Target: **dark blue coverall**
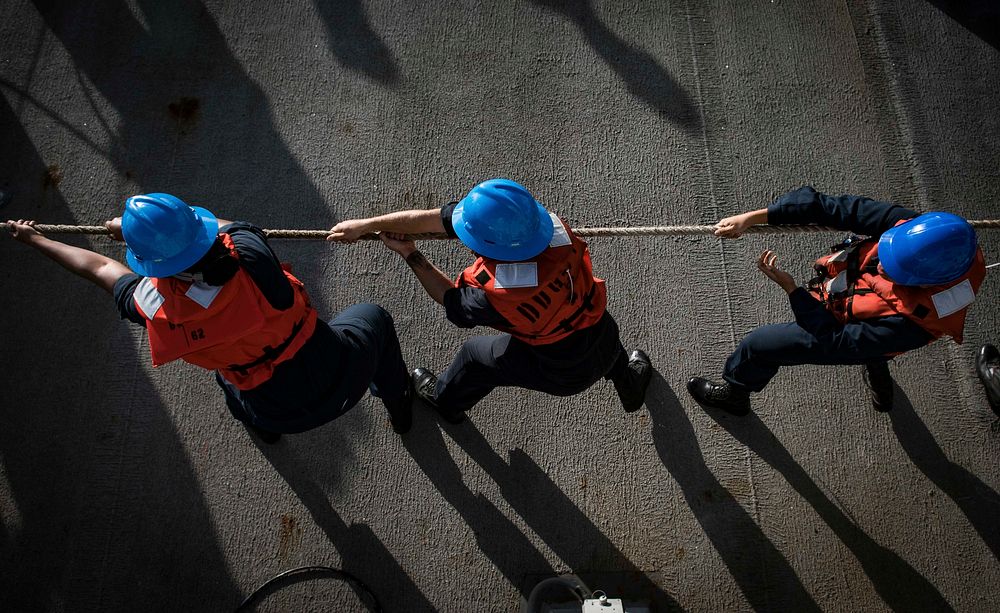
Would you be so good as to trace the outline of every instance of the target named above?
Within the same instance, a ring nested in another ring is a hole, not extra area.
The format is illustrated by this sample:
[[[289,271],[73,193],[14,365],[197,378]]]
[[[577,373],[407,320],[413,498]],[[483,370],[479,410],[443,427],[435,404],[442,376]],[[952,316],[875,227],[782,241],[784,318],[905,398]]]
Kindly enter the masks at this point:
[[[294,356],[276,366],[270,379],[250,390],[240,390],[215,373],[217,382],[224,392],[227,405],[234,417],[266,431],[277,433],[295,433],[312,429],[338,417],[357,404],[368,390],[374,396],[391,400],[397,399],[408,390],[409,378],[392,318],[388,312],[375,304],[354,304],[328,322],[318,320],[313,334]],[[219,229],[231,235],[242,266],[273,308],[280,310],[290,308],[294,300],[294,290],[284,274],[278,259],[270,248],[262,230],[246,222],[236,222]],[[143,326],[146,321],[133,300],[134,290],[143,277],[131,273],[120,278],[114,289],[114,297],[121,317]]]
[[[474,337],[465,342],[449,367],[437,380],[436,399],[441,407],[457,411],[467,411],[497,386],[515,386],[559,396],[574,395],[585,390],[603,377],[612,380],[626,376],[628,357],[620,341],[618,323],[607,312],[595,325],[574,332],[565,338],[547,345],[531,345],[507,334]],[[448,289],[443,296],[447,319],[459,327],[491,326],[510,327],[509,322],[489,303],[486,292],[482,288],[463,287]],[[441,216],[447,235],[456,237],[451,221],[454,204],[442,207]]]
[[[903,315],[880,317],[842,324],[806,289],[799,287],[788,296],[796,322],[761,326],[747,335],[726,362],[723,378],[736,389],[751,392],[760,392],[776,374],[780,367],[804,364],[862,364],[889,360],[889,356],[921,347],[935,339],[932,335]],[[918,213],[897,205],[852,195],[830,196],[817,192],[812,187],[802,187],[779,198],[768,207],[768,224],[773,225],[812,223],[839,228],[860,235],[877,237],[900,221],[917,217]]]

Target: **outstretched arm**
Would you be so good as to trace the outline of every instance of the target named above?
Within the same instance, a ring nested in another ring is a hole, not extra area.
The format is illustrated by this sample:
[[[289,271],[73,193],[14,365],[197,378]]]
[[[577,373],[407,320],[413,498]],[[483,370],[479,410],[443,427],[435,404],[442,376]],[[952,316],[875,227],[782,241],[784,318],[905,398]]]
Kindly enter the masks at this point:
[[[132,272],[122,263],[89,250],[72,246],[47,238],[32,227],[36,222],[19,220],[6,222],[15,239],[36,249],[66,269],[94,283],[109,293],[112,293],[116,280]]]
[[[768,209],[764,208],[725,218],[716,223],[714,233],[717,236],[724,238],[739,238],[750,226],[768,223]]]
[[[758,224],[784,225],[791,224],[815,224],[833,227],[870,236],[878,236],[900,221],[916,217],[918,213],[907,208],[890,203],[877,201],[866,197],[851,195],[831,196],[817,192],[811,187],[806,186],[786,193],[766,208],[722,219],[715,225],[715,235],[726,238],[737,238],[751,226]]]
[[[417,249],[412,241],[399,240],[397,235],[388,234],[383,232],[380,237],[387,247],[401,256],[410,267],[431,298],[443,306],[445,292],[454,288],[452,282]]]
[[[341,221],[330,230],[327,240],[351,243],[356,241],[364,234],[375,232],[387,232],[401,234],[444,233],[445,229],[441,219],[440,209],[400,211],[376,217]]]
[[[877,236],[891,228],[900,221],[917,217],[918,213],[907,208],[887,202],[877,201],[863,196],[851,195],[832,196],[818,192],[811,187],[805,186],[781,196],[768,207],[769,223],[773,225],[796,224],[819,224],[870,236]]]

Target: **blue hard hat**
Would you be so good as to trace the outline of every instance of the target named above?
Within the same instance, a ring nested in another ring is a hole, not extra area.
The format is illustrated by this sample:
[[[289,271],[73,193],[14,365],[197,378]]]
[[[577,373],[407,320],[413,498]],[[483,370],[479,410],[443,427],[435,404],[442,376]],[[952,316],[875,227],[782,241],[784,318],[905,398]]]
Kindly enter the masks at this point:
[[[189,206],[177,197],[162,192],[128,197],[122,219],[122,233],[127,246],[126,259],[131,269],[139,274],[150,277],[167,277],[183,271],[197,262],[209,251],[218,234],[218,221],[212,213],[203,208]]]
[[[966,220],[956,215],[942,212],[928,212],[890,229],[881,235],[878,245],[878,257],[884,271],[893,281],[902,285],[935,285],[950,282],[960,277],[969,270],[977,254],[977,238],[974,230]]]
[[[493,179],[478,184],[456,206],[452,215],[452,225],[459,239],[468,247],[482,256],[501,261],[521,261],[529,259],[544,251],[551,240],[554,229],[552,219],[544,207],[538,203],[525,187],[509,179]]]

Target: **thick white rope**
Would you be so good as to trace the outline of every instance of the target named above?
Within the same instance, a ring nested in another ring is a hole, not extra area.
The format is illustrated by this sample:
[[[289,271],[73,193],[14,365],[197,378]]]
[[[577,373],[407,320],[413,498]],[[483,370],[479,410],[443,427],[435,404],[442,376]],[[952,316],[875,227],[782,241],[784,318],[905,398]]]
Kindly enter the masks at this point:
[[[581,237],[710,235],[715,233],[715,227],[710,225],[681,225],[675,226],[623,227],[598,227],[573,229],[574,234]],[[748,227],[745,233],[754,234],[812,233],[825,232],[844,232],[835,228],[815,225],[784,225],[780,226],[762,225]],[[36,224],[35,229],[44,234],[56,234],[109,235],[108,230],[103,226]],[[324,240],[331,233],[327,230],[265,229],[268,238],[279,239],[297,239]],[[1000,220],[969,220],[970,225],[977,230],[1000,229]],[[443,233],[407,235],[407,238],[415,240],[435,240],[451,238]],[[374,240],[378,238],[376,234],[366,234],[359,238],[363,240]]]

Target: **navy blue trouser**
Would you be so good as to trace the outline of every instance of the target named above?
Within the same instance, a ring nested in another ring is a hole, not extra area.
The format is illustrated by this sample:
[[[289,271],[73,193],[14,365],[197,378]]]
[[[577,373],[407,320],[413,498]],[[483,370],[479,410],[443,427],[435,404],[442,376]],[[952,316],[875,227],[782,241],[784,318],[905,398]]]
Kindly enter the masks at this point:
[[[378,305],[363,303],[348,307],[328,323],[318,322],[313,337],[292,359],[279,365],[271,379],[253,390],[239,390],[217,375],[217,379],[226,396],[227,405],[236,418],[272,432],[293,433],[308,430],[335,419],[357,404],[367,391],[380,398],[396,399],[408,390],[409,376],[391,315]]]
[[[619,338],[619,328],[609,313],[592,328],[578,331],[566,339],[541,348],[523,342],[507,334],[473,337],[465,342],[449,367],[438,379],[436,390],[437,401],[440,406],[453,410],[467,411],[498,386],[515,386],[560,396],[568,396],[582,392],[602,378],[614,379],[625,374],[628,358]]]
[[[900,315],[842,324],[817,301],[800,289],[790,296],[797,322],[767,325],[757,328],[747,335],[726,362],[723,378],[737,389],[753,392],[760,392],[777,373],[780,367],[806,364],[835,365],[856,365],[889,360],[891,356],[923,346],[934,339],[917,325]]]

